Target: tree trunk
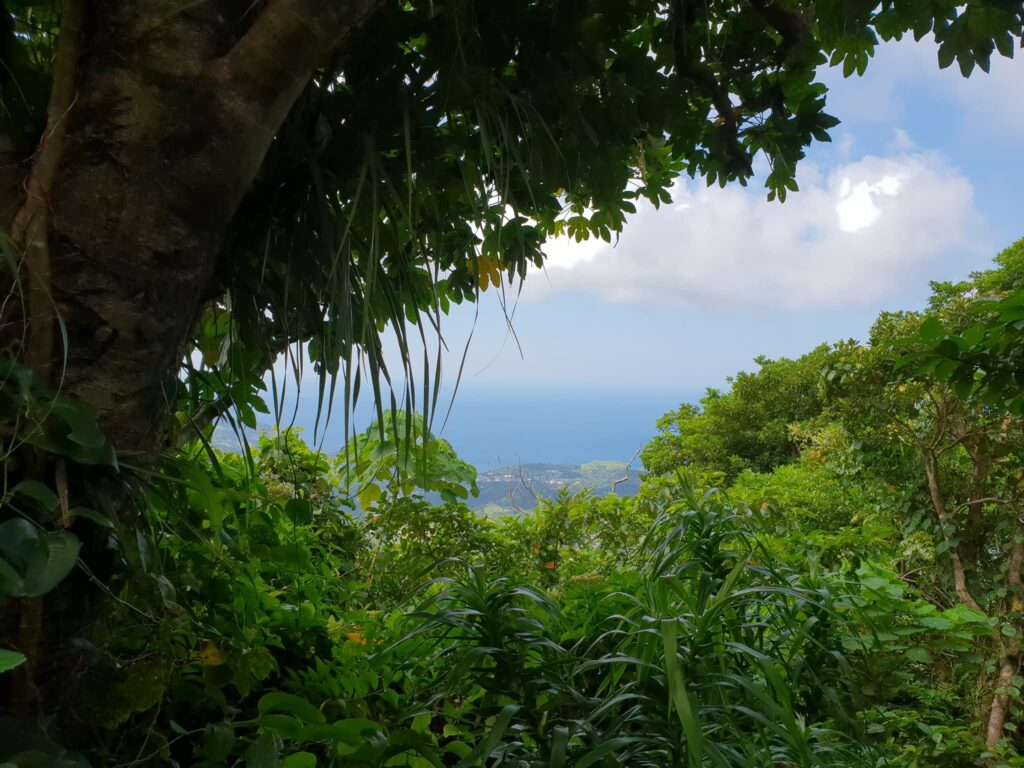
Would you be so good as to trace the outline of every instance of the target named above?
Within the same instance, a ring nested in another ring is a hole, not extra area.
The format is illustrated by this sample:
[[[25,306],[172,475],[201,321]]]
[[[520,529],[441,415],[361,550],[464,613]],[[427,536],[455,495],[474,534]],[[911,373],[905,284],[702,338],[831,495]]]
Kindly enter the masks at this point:
[[[945,535],[945,530],[955,524],[949,517],[938,483],[937,470],[937,458],[933,455],[926,455],[925,460],[925,467],[928,486],[934,510]],[[982,612],[980,607],[971,594],[967,584],[966,573],[957,546],[950,546],[947,551],[950,558],[953,574],[955,592],[962,603],[973,610]]]
[[[65,0],[46,125],[28,171],[0,126],[0,222],[22,254],[25,293],[0,307],[0,345],[32,368],[40,382],[95,409],[102,429],[120,454],[151,454],[170,446],[166,424],[174,403],[177,375],[190,333],[204,304],[223,295],[217,268],[231,223],[288,112],[330,52],[338,47],[380,0],[267,0],[255,4],[236,0],[172,3],[161,0]],[[63,687],[67,678],[41,666],[46,652],[90,618],[85,601],[61,610],[59,623],[46,608],[55,595],[20,602],[20,615],[10,611],[0,629],[30,657],[15,679],[12,711],[24,718],[40,706],[50,718],[63,692],[37,690],[42,681]],[[43,482],[52,477],[45,466],[18,468]],[[9,19],[0,0],[0,18]]]
[[[953,420],[952,432],[963,447],[971,461],[972,471],[965,519],[962,527],[959,550],[962,560],[972,564],[982,551],[988,532],[985,524],[984,511],[990,472],[993,465],[992,446],[987,435],[982,433],[971,434],[961,417]]]
[[[161,0],[110,0],[92,4],[84,29],[84,54],[78,64],[77,92],[68,120],[63,156],[49,195],[51,286],[57,328],[66,330],[67,348],[57,336],[48,383],[94,408],[107,435],[121,453],[151,452],[164,446],[164,419],[173,401],[177,371],[190,333],[203,305],[221,294],[216,269],[227,229],[284,118],[322,60],[378,3],[374,0],[270,0],[246,29],[244,13],[233,19],[231,1],[181,5],[184,10],[169,10]]]
[[[986,747],[990,749],[994,748],[1003,736],[1005,724],[1010,711],[1011,699],[1007,691],[1012,685],[1018,669],[1019,661],[1020,644],[1015,640],[1007,644],[996,683],[996,690],[989,713],[985,741]]]
[[[1020,665],[1021,641],[1018,637],[1009,638],[1003,645],[1002,659],[987,723],[985,742],[988,748],[994,748],[999,740],[1003,737],[1005,724],[1010,712],[1012,703],[1008,690],[1012,685]],[[1021,570],[1024,565],[1024,532],[1016,531],[1008,560],[1006,581],[1009,588],[1011,604],[1011,614],[1015,619],[1021,614],[1022,586]],[[1011,625],[1017,633],[1021,631],[1021,621],[1011,621]]]

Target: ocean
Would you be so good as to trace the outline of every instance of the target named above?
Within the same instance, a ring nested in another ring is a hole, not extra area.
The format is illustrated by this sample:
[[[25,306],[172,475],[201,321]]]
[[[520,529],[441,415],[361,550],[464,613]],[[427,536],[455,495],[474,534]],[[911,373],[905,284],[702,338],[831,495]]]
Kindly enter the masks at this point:
[[[628,461],[656,432],[657,419],[683,402],[695,402],[698,392],[635,391],[559,386],[519,385],[512,387],[498,383],[468,383],[461,384],[445,423],[452,392],[442,393],[433,423],[433,433],[449,441],[460,457],[483,471],[503,465],[525,463],[562,463],[581,464],[596,460]],[[324,450],[332,453],[343,445],[344,423],[341,414],[341,398],[337,399],[331,422],[314,433],[317,411],[316,387],[307,387],[299,394],[298,407],[288,407],[282,421],[302,427],[307,443],[319,442]],[[367,428],[375,411],[369,402],[360,402],[352,421],[359,430]]]

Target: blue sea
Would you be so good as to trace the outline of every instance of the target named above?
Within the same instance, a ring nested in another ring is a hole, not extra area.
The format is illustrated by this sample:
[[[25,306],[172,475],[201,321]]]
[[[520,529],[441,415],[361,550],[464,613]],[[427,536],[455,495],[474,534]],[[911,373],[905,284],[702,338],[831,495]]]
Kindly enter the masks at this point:
[[[616,460],[626,462],[656,433],[656,419],[684,402],[694,402],[699,394],[685,391],[629,391],[534,385],[510,387],[502,384],[462,383],[452,402],[450,390],[439,397],[438,411],[432,420],[434,433],[449,441],[460,457],[484,471],[501,465],[523,463],[562,463],[581,464],[595,460]],[[306,442],[319,443],[328,453],[338,450],[343,444],[344,427],[339,397],[329,424],[316,430],[317,398],[315,387],[308,387],[299,394],[297,407],[288,407],[282,421],[303,428]],[[375,409],[365,401],[356,408],[353,422],[359,430],[368,427]]]

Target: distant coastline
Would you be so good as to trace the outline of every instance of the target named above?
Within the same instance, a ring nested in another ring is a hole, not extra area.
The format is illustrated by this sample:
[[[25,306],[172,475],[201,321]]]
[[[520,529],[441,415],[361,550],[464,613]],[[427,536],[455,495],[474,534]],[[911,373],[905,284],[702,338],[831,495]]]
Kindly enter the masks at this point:
[[[461,459],[474,465],[483,474],[502,467],[530,463],[584,465],[598,458],[626,462],[657,433],[656,422],[661,416],[685,402],[697,402],[702,392],[681,390],[633,390],[553,386],[518,386],[481,382],[464,382],[460,387],[449,415],[450,392],[443,392],[438,399],[438,410],[433,418],[432,431],[449,442]],[[330,425],[315,430],[318,412],[316,387],[307,388],[282,409],[284,424],[302,428],[305,441],[329,453],[336,453],[344,445],[342,406],[336,401]],[[373,409],[365,402],[356,407],[351,423],[358,432],[366,429],[374,418]],[[237,444],[229,429],[226,435]]]
[[[586,490],[600,497],[612,493],[625,497],[635,495],[638,489],[642,467],[637,458],[630,463],[613,460],[595,460],[581,464],[536,462],[506,465],[478,471],[477,482],[480,495],[465,500],[465,504],[473,510],[492,517],[523,513],[536,507],[540,501],[555,499],[563,491],[572,495]],[[217,449],[233,452],[242,450],[237,437],[225,424],[215,430],[212,443]],[[253,445],[258,438],[258,433],[272,431],[272,426],[261,424],[257,433],[247,429],[246,439]],[[427,498],[439,504],[440,498],[427,493]]]
[[[580,465],[533,463],[500,467],[479,473],[477,482],[480,492],[479,496],[465,501],[470,508],[494,516],[520,513],[534,508],[539,501],[554,499],[563,491],[572,494],[587,490],[600,497],[613,492],[620,496],[633,496],[639,488],[639,476],[642,471],[637,461],[631,466],[619,461],[597,460]]]

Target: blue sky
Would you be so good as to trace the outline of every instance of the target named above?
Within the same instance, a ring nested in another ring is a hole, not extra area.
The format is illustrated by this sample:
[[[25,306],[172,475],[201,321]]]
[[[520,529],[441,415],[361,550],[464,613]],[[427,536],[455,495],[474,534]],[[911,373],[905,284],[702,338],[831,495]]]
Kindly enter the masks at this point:
[[[977,73],[965,81],[956,69],[938,70],[934,46],[907,41],[880,48],[864,78],[848,80],[830,75],[829,111],[842,119],[831,144],[815,145],[797,175],[803,191],[782,204],[768,203],[759,185],[708,190],[693,181],[676,195],[676,205],[639,213],[628,224],[617,246],[556,244],[549,249],[554,264],[528,282],[514,322],[524,358],[511,343],[500,350],[504,324],[492,301],[485,302],[472,349],[471,381],[555,382],[590,387],[599,383],[636,389],[693,388],[717,383],[761,352],[771,356],[796,354],[823,340],[862,336],[880,309],[920,306],[931,279],[955,278],[982,267],[1006,244],[1024,234],[1024,60],[994,60],[992,74]]]
[[[841,119],[830,144],[815,145],[797,174],[801,189],[783,204],[767,203],[761,183],[707,191],[700,182],[681,183],[672,206],[640,211],[629,221],[617,245],[552,243],[547,271],[529,275],[513,321],[518,343],[510,337],[495,295],[484,295],[455,406],[444,434],[466,458],[485,468],[500,461],[579,461],[608,458],[627,459],[652,432],[657,414],[752,366],[755,355],[796,356],[825,341],[863,337],[879,310],[921,307],[931,279],[955,279],[986,266],[1000,249],[1024,234],[1024,57],[993,60],[991,73],[962,78],[957,69],[938,70],[934,44],[908,41],[881,46],[863,78],[843,79],[837,70],[827,72],[829,112]],[[472,308],[458,308],[443,330],[450,347],[459,351],[475,322]],[[446,360],[448,381],[455,378],[458,354]]]

